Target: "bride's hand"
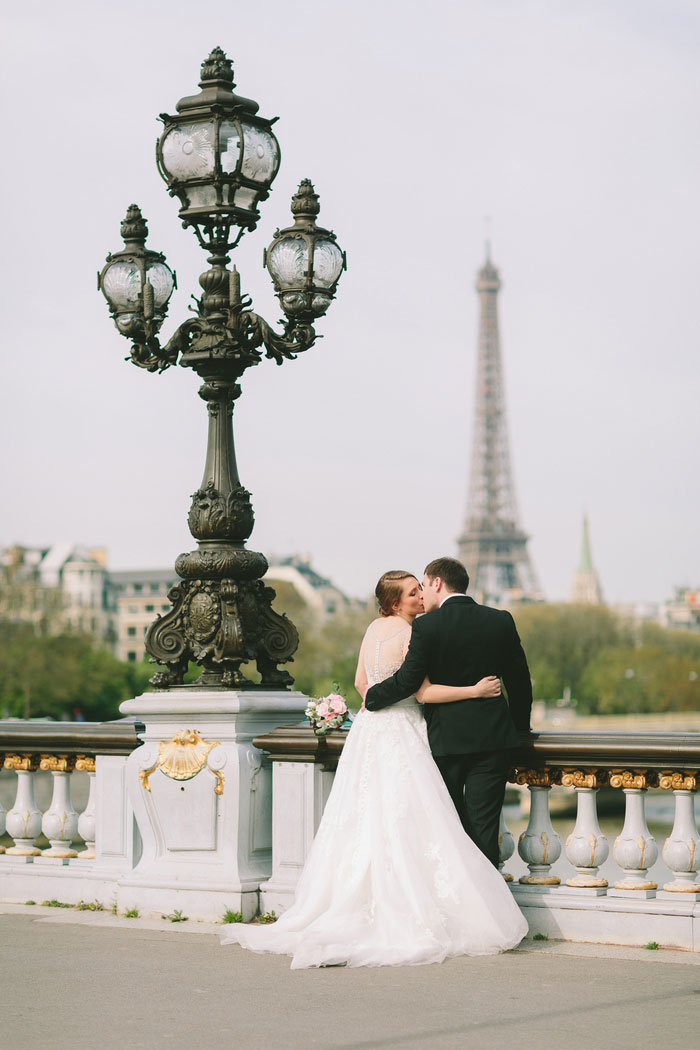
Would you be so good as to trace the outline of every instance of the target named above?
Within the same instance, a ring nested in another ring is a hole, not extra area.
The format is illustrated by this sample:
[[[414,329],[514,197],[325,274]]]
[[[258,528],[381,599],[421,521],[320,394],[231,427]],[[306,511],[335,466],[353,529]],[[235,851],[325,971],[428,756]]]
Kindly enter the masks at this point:
[[[482,679],[476,684],[477,696],[482,697],[497,697],[501,695],[501,685],[499,677],[493,676],[489,676]]]

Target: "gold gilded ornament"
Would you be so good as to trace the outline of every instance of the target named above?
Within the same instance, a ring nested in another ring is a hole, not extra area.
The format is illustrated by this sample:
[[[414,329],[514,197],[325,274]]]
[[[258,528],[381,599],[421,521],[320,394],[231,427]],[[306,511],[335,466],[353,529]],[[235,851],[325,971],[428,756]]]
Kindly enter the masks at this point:
[[[95,772],[96,768],[96,761],[95,757],[85,756],[87,755],[77,755],[75,766],[76,770],[91,772]]]
[[[71,756],[64,754],[55,755],[41,754],[40,769],[45,771],[60,772],[70,772],[75,768],[76,760],[75,756]]]
[[[582,770],[563,770],[561,782],[563,786],[572,786],[576,788],[597,788],[604,785],[607,781],[607,774],[603,771],[594,769],[586,771]]]
[[[657,777],[654,771],[634,769],[636,770],[614,769],[610,771],[609,783],[611,787],[615,788],[640,789],[645,789],[656,785]]]
[[[158,743],[158,759],[150,768],[139,770],[139,776],[142,786],[150,792],[149,776],[159,768],[165,776],[175,780],[188,780],[193,778],[206,766],[217,779],[215,794],[222,795],[224,787],[224,774],[220,770],[212,769],[206,761],[211,750],[220,745],[219,741],[204,741],[197,730],[180,730],[171,740]]]
[[[22,754],[10,753],[5,756],[4,763],[4,768],[9,770],[26,771],[35,771],[39,768],[40,758],[39,754],[25,753]]]
[[[545,787],[550,787],[560,782],[561,776],[559,770],[547,769],[538,770],[530,769],[518,769],[515,775],[515,783],[522,785],[526,784],[530,786]]]
[[[663,771],[659,773],[659,788],[666,790],[676,790],[695,791],[697,788],[697,774],[689,772],[681,772]]]

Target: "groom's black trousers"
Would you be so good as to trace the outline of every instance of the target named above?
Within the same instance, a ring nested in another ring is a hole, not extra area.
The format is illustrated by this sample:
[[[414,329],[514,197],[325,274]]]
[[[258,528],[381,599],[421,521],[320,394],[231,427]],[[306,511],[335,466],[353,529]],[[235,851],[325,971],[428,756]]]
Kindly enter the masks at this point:
[[[500,814],[504,798],[509,762],[509,751],[495,751],[457,755],[433,756],[456,808],[465,831],[492,864],[498,868],[499,856],[499,836]]]

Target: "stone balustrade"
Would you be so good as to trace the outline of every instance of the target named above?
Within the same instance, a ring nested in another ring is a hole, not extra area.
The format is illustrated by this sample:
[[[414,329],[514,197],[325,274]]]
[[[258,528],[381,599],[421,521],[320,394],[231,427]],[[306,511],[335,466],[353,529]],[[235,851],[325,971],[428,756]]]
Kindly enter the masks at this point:
[[[510,782],[527,788],[530,796],[529,821],[516,846],[528,872],[516,880],[505,868],[515,851],[515,843],[502,814],[500,867],[530,924],[531,932],[566,939],[632,944],[659,943],[700,951],[700,844],[693,803],[700,779],[700,734],[534,732],[515,755]],[[341,730],[317,739],[307,726],[282,727],[253,742],[270,755],[273,765],[273,868],[271,878],[261,886],[262,907],[280,912],[293,901],[295,883],[322,813],[346,733]],[[662,858],[669,875],[660,886],[648,875],[659,855],[659,846],[648,830],[645,813],[646,792],[652,787],[673,793],[675,805],[674,827],[663,845]],[[619,790],[625,798],[625,819],[611,850],[618,874],[611,886],[599,871],[608,858],[611,846],[599,827],[596,796],[603,786]],[[576,820],[564,844],[554,829],[550,815],[550,796],[553,786],[569,787],[576,793]],[[563,879],[556,869],[561,858],[572,872]]]
[[[147,695],[129,703],[144,711],[144,724],[132,719],[102,724],[0,722],[0,756],[6,812],[0,808],[0,900],[94,901],[155,915],[181,908],[193,919],[218,919],[228,907],[250,916],[258,909],[280,913],[293,901],[296,884],[328,797],[346,734],[342,729],[319,739],[305,722],[279,727],[280,718],[298,718],[305,699],[298,694],[232,695],[223,692],[200,697]],[[700,734],[544,733],[532,734],[514,758],[511,782],[530,797],[528,824],[516,843],[502,814],[500,867],[534,932],[555,938],[634,944],[653,942],[700,951],[700,843],[693,804],[700,779]],[[648,790],[667,791],[674,799],[675,819],[665,842],[656,842],[646,823]],[[614,842],[609,842],[600,827],[596,806],[601,788],[621,792],[625,814]],[[564,788],[576,795],[576,817],[564,842],[555,831],[550,814],[551,790]],[[51,776],[51,801],[37,806],[35,782]],[[90,785],[77,809],[71,795],[78,776]]]
[[[0,845],[0,898],[7,900],[59,899],[67,903],[109,896],[114,890],[114,865],[109,865],[109,842],[99,865],[96,849],[98,819],[105,825],[125,824],[127,804],[123,789],[114,791],[114,771],[122,769],[127,757],[139,744],[136,730],[144,728],[132,719],[109,723],[0,722],[0,767],[4,772],[4,793],[10,792],[14,800],[6,812],[0,804],[0,833],[12,839],[11,846]],[[50,804],[42,813],[37,804],[35,786],[38,776],[51,775],[52,787]],[[72,802],[72,781],[77,775],[88,778],[87,800],[79,814]],[[118,867],[129,867],[134,853],[124,844]],[[42,835],[49,845],[38,844]],[[82,840],[82,849],[75,841],[78,837]],[[10,779],[14,773],[14,791]],[[99,763],[101,776],[96,777]]]

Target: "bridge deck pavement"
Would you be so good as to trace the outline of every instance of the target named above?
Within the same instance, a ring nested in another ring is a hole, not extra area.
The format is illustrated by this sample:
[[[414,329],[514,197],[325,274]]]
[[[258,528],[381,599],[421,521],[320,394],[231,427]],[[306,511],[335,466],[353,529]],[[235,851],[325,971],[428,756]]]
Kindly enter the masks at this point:
[[[174,1050],[209,1047],[266,1050],[532,1050],[558,1045],[571,1050],[644,1050],[661,1046],[666,1050],[692,1050],[700,1044],[700,959],[697,954],[590,945],[524,941],[523,949],[497,957],[452,959],[441,965],[402,968],[290,970],[287,957],[254,955],[232,945],[221,949],[216,938],[222,927],[190,922],[175,925],[161,920],[123,919],[110,914],[0,904],[0,1044],[18,1050],[50,1045],[56,1050]]]

